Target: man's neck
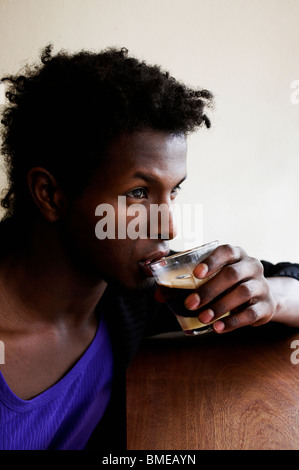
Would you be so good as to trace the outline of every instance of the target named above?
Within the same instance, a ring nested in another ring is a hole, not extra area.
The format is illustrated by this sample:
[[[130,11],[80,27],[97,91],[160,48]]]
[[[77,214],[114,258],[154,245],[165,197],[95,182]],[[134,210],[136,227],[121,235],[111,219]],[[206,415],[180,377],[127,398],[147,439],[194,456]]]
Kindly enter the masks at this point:
[[[28,248],[16,257],[13,253],[3,260],[0,272],[1,289],[14,305],[13,309],[18,317],[23,316],[23,320],[57,323],[83,324],[95,315],[96,307],[104,292],[107,285],[103,280],[94,278],[74,267],[68,260],[58,239],[51,232],[47,233],[35,233]]]

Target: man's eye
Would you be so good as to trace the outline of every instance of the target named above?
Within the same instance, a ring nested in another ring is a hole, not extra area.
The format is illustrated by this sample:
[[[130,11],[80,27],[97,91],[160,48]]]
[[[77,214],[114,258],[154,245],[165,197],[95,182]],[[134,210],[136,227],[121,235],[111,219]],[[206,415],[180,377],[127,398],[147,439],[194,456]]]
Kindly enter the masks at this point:
[[[177,185],[174,189],[173,187],[172,194],[175,195],[181,190],[181,186],[179,185]]]
[[[143,188],[137,188],[128,192],[126,195],[128,197],[140,199],[145,198],[147,197],[147,193],[145,189]]]

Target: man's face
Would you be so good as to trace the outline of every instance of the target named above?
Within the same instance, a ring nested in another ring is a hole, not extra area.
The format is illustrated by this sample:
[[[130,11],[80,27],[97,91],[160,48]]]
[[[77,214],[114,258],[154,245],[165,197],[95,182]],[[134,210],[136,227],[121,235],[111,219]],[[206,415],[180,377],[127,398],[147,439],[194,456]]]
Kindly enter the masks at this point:
[[[153,282],[146,273],[143,263],[166,256],[169,250],[167,240],[163,239],[164,229],[158,221],[153,227],[153,222],[150,218],[150,205],[167,205],[169,209],[168,217],[169,223],[169,239],[174,238],[175,234],[172,207],[180,185],[186,176],[186,161],[187,145],[185,136],[174,136],[167,133],[147,130],[121,136],[109,147],[107,159],[95,172],[88,186],[81,197],[72,206],[67,221],[67,231],[70,241],[68,248],[86,269],[90,268],[92,273],[108,282],[112,280],[131,289],[144,287]],[[128,217],[125,211],[135,209],[136,204],[143,206],[142,214],[148,214],[147,237],[132,239],[127,232],[124,239],[119,236],[133,219],[132,215]],[[101,239],[97,238],[95,229],[98,222],[107,214],[102,211],[102,217],[95,215],[98,205],[111,209],[116,229],[109,233],[109,238]],[[119,196],[123,196],[121,207]]]

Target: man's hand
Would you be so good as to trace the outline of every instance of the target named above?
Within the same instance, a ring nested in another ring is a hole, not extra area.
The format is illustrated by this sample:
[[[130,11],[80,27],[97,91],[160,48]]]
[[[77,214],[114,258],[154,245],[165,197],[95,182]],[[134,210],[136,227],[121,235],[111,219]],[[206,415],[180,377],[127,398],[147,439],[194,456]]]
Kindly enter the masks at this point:
[[[185,305],[189,310],[198,310],[199,320],[203,323],[208,323],[217,319],[229,311],[230,315],[214,323],[213,328],[218,333],[227,332],[246,325],[258,326],[271,320],[278,308],[278,301],[272,291],[268,282],[263,274],[263,264],[258,260],[249,256],[242,248],[229,245],[222,245],[217,248],[201,263],[194,270],[195,277],[203,279],[219,271],[218,273],[186,298]]]

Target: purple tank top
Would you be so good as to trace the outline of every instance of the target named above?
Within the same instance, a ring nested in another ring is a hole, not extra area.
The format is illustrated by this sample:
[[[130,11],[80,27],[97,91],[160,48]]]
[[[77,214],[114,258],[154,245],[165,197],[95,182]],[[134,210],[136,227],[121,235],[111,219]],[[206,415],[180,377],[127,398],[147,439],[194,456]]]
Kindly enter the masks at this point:
[[[91,434],[103,415],[110,399],[113,370],[112,351],[108,332],[105,321],[102,317],[97,332],[91,344],[82,356],[67,374],[59,381],[41,394],[30,400],[22,400],[11,391],[0,372],[0,450],[42,450],[46,449],[69,450],[77,450],[84,449]]]

